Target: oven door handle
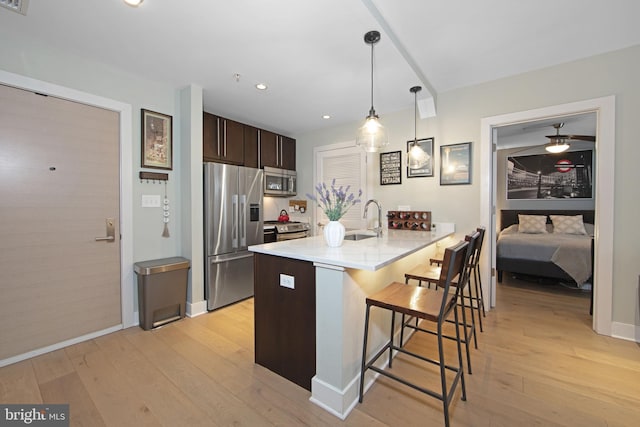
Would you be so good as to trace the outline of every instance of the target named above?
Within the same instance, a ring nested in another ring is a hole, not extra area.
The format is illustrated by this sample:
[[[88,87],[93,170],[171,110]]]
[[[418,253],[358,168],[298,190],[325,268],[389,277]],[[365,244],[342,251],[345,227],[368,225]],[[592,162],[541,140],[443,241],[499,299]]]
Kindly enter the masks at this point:
[[[279,233],[277,236],[277,240],[280,241],[297,239],[304,238],[308,237],[309,235],[307,231],[298,231],[300,232],[283,233]]]

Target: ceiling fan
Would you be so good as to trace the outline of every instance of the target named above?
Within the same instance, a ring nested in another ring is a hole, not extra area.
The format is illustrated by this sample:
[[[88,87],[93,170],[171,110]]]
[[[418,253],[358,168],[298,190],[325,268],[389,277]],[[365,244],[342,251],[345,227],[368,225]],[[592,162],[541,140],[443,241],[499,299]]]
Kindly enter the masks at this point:
[[[560,153],[565,151],[569,149],[571,145],[566,141],[573,140],[578,140],[595,142],[595,136],[583,135],[560,135],[560,128],[564,126],[564,122],[560,122],[552,125],[556,130],[556,135],[545,136],[550,139],[550,142],[545,145],[546,150],[552,153]]]

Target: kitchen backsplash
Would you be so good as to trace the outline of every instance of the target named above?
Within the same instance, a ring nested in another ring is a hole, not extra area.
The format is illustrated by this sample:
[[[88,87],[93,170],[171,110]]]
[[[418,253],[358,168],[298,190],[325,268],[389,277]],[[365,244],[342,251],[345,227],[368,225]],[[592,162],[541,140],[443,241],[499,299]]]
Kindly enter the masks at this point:
[[[305,222],[309,223],[311,219],[311,215],[308,210],[303,213],[289,210],[289,199],[287,198],[265,196],[263,201],[264,209],[264,214],[263,216],[264,220],[276,220],[280,214],[281,210],[287,211],[291,221]]]

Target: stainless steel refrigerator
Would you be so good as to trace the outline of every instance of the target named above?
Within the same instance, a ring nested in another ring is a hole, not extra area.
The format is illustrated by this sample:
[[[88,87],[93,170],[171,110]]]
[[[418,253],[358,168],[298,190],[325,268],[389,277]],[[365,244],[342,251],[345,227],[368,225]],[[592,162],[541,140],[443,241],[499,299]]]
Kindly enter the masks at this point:
[[[208,310],[213,310],[252,296],[254,292],[253,281],[253,254],[246,249],[250,245],[263,243],[263,170],[208,162],[204,166],[204,220],[206,265],[205,270],[205,294]]]

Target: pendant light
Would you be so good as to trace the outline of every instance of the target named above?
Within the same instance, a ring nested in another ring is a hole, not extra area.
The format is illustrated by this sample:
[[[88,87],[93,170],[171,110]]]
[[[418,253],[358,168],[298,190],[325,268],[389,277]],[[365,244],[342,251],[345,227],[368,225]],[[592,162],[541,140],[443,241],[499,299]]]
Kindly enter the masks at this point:
[[[378,152],[380,148],[389,144],[386,131],[379,121],[378,115],[376,113],[373,104],[373,50],[374,46],[380,39],[380,33],[377,31],[369,31],[364,36],[365,43],[371,45],[371,108],[363,126],[359,130],[356,140],[356,144],[368,152]]]
[[[545,145],[545,150],[549,152],[554,154],[561,153],[568,150],[570,147],[569,143],[559,134],[560,128],[563,127],[564,123],[558,123],[553,125],[556,129],[556,135],[550,138],[550,142]]]
[[[423,89],[419,86],[410,87],[410,92],[414,94],[414,141],[410,145],[407,155],[407,164],[410,169],[420,169],[427,165],[430,156],[421,148],[417,142],[417,93]]]

